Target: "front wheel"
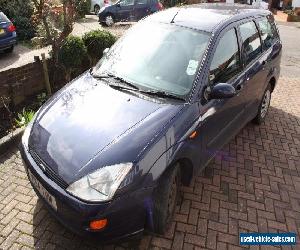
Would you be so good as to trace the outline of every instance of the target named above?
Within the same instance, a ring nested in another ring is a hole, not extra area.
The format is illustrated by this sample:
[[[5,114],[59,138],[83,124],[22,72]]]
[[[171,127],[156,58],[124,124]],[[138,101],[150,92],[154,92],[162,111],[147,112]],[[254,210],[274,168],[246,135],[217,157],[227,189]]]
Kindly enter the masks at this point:
[[[271,86],[269,83],[268,86],[265,91],[259,107],[258,112],[256,116],[253,121],[253,122],[257,124],[261,124],[265,119],[266,116],[269,109],[271,98],[271,92],[272,94]]]
[[[166,231],[173,217],[177,202],[180,196],[180,186],[181,182],[180,173],[180,168],[178,164],[176,164],[165,173],[161,178],[158,186],[155,192],[154,202],[153,223],[153,230],[155,233],[162,234]]]
[[[105,24],[108,26],[112,26],[114,24],[114,20],[112,16],[113,15],[107,15],[105,18]]]

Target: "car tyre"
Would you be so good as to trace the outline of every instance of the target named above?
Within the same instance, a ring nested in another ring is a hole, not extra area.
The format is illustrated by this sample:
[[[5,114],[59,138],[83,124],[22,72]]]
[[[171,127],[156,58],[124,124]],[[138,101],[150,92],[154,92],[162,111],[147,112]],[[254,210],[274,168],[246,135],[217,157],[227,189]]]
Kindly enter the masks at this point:
[[[100,10],[100,6],[99,5],[95,5],[94,8],[94,12],[97,16],[98,15]]]
[[[105,20],[105,25],[108,26],[112,26],[114,23],[114,19],[112,15],[111,14],[107,14],[109,15],[106,15]]]
[[[253,121],[254,123],[259,125],[260,124],[264,121],[268,112],[270,104],[271,99],[272,89],[271,84],[268,84],[268,85],[264,93],[259,107],[258,112],[256,116]]]
[[[175,209],[180,197],[180,191],[181,179],[180,168],[178,164],[176,164],[165,173],[160,179],[159,185],[155,191],[154,203],[153,220],[153,229],[154,233],[163,234],[168,228],[173,217]]]
[[[5,53],[12,53],[14,49],[14,46],[12,46],[9,48],[4,50]]]

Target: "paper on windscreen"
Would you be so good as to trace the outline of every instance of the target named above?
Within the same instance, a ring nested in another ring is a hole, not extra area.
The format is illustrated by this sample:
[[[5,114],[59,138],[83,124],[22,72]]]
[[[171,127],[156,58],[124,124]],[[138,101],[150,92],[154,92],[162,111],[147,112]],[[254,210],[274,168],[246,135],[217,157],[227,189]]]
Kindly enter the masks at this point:
[[[190,75],[191,76],[195,74],[198,66],[198,61],[194,60],[190,60],[186,70],[187,75]]]

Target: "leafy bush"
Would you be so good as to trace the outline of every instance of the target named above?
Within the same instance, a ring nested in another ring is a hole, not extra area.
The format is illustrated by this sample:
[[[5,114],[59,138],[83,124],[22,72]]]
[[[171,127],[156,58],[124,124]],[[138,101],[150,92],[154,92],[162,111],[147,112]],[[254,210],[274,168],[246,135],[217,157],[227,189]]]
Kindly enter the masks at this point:
[[[31,21],[31,17],[33,14],[33,7],[31,1],[32,0],[0,0],[1,11],[2,11],[7,15],[10,20],[12,20],[17,29],[18,39],[23,40],[27,40],[32,38],[35,34],[35,27],[32,23]]]
[[[75,6],[78,17],[81,18],[85,17],[85,15],[90,13],[91,5],[91,0],[75,0]]]
[[[84,59],[87,55],[87,51],[84,43],[80,37],[73,36],[69,36],[64,43],[61,48],[58,55],[58,59],[60,63],[64,66],[66,75],[66,79],[68,82],[71,78],[71,75],[73,71],[80,67]]]
[[[35,27],[31,24],[30,19],[20,16],[18,16],[14,18],[14,24],[16,25],[18,38],[21,40],[29,40],[35,36],[35,31],[36,33]]]
[[[18,127],[23,127],[27,126],[32,119],[33,119],[35,112],[31,110],[26,110],[24,107],[22,111],[22,112],[17,114],[17,118],[18,117],[15,121],[16,121]]]
[[[104,49],[109,48],[115,43],[116,39],[114,35],[107,31],[99,30],[94,30],[96,31],[91,31],[84,34],[83,39],[85,46],[86,46],[88,55],[91,61],[92,67],[103,55],[103,53]]]

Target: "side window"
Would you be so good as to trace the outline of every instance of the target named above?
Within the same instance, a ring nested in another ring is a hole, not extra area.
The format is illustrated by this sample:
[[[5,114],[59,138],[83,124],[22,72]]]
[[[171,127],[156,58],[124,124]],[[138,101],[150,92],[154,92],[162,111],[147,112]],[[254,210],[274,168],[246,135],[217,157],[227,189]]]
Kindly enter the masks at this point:
[[[252,21],[240,25],[240,32],[242,40],[242,49],[244,60],[246,65],[253,61],[256,57],[260,55],[262,48],[260,39],[258,31],[254,22]]]
[[[275,26],[276,25],[271,25],[271,24],[267,18],[264,18],[260,20],[259,19],[258,24],[259,28],[263,44],[267,49],[271,47],[275,42],[276,41],[278,36],[277,33]]]
[[[215,52],[210,68],[210,80],[212,84],[220,83],[221,82],[225,83],[239,73],[241,69],[239,50],[236,33],[235,29],[230,29],[232,30],[227,31],[220,40]]]
[[[123,0],[119,2],[120,6],[130,6],[134,5],[134,0]]]
[[[147,0],[136,0],[136,4],[140,5],[144,4],[143,5],[147,4]]]

